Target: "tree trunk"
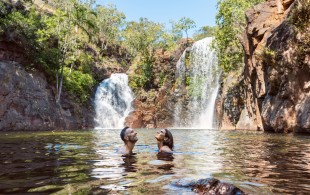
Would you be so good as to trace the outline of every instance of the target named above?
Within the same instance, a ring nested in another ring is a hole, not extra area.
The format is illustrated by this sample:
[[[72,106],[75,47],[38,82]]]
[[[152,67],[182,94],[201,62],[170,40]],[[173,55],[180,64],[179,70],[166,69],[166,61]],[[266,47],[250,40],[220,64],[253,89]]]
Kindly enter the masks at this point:
[[[56,96],[55,100],[56,98],[56,104],[57,102],[57,98],[59,90],[59,86],[58,82],[59,84],[58,70],[57,68],[56,75],[56,93],[55,98]]]
[[[64,65],[64,61],[62,64],[61,71],[60,75],[59,88],[57,96],[57,99],[56,101],[59,105],[60,103],[60,98],[62,90],[63,77],[64,75],[63,76]]]
[[[186,35],[186,46],[187,48],[189,44],[188,43],[188,33],[189,32],[185,31]]]

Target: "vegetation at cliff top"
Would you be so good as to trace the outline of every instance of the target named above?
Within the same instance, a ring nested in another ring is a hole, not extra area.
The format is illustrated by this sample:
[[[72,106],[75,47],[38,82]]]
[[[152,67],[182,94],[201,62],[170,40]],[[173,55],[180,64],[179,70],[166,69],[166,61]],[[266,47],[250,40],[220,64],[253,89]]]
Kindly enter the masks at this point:
[[[215,36],[215,32],[217,27],[204,26],[202,27],[195,33],[194,32],[193,39],[196,41],[207,37],[211,37]]]
[[[216,21],[217,27],[215,31],[215,40],[214,47],[217,51],[218,54],[219,64],[223,70],[226,73],[237,69],[243,65],[243,59],[244,53],[242,47],[242,34],[244,31],[246,26],[245,11],[252,6],[264,1],[266,0],[218,0],[218,12],[216,16]]]
[[[28,57],[34,61],[29,67],[44,70],[55,83],[57,92],[55,100],[60,101],[63,82],[66,90],[76,95],[81,102],[85,102],[90,95],[95,84],[93,67],[108,61],[107,53],[114,49],[115,53],[123,51],[127,53],[133,63],[133,72],[130,82],[132,88],[152,88],[154,55],[155,51],[161,48],[172,51],[177,47],[177,43],[182,37],[183,31],[188,37],[188,30],[196,26],[194,21],[185,17],[176,22],[172,21],[170,30],[166,30],[164,25],[142,18],[137,22],[131,21],[127,22],[125,15],[113,6],[96,5],[94,0],[81,1],[77,0],[69,0],[65,1],[57,0],[46,1],[28,0],[20,0],[16,2],[6,1],[0,1],[0,31],[1,39],[6,39],[25,48]],[[241,43],[241,34],[245,28],[245,10],[264,0],[218,0],[218,13],[216,19],[217,27],[202,27],[194,35],[195,41],[208,36],[216,36],[214,45],[219,55],[219,63],[225,73],[236,69],[243,64],[242,60],[243,54]],[[88,78],[81,82],[73,82],[73,78],[80,78]],[[78,93],[78,89],[83,89]]]
[[[135,77],[132,83],[139,87],[148,87],[152,81],[152,65],[154,58],[154,52],[159,48],[163,48],[167,50],[172,50],[176,48],[177,42],[182,36],[182,31],[186,31],[193,27],[193,21],[187,18],[172,24],[170,32],[161,24],[150,21],[144,18],[137,22],[125,22],[125,15],[113,6],[96,5],[94,0],[89,0],[84,1],[76,0],[68,0],[64,1],[58,0],[45,1],[29,0],[20,0],[18,1],[0,1],[0,34],[1,40],[8,41],[18,45],[25,50],[27,57],[32,60],[27,67],[43,70],[56,85],[56,101],[60,102],[62,89],[62,85],[71,93],[77,97],[79,101],[84,102],[90,97],[93,88],[95,84],[94,79],[95,77],[93,67],[98,65],[105,66],[106,59],[111,57],[106,54],[112,52],[117,53],[122,51],[127,53],[136,64]],[[80,78],[84,82],[79,82]]]
[[[184,31],[186,35],[186,40],[188,41],[189,36],[188,35],[188,31],[191,29],[196,27],[196,25],[194,21],[189,18],[185,17],[182,17],[179,21],[174,24],[174,27],[180,31]],[[188,45],[188,42],[187,43]]]
[[[137,57],[136,64],[134,68],[134,73],[131,79],[130,84],[132,88],[143,87],[148,87],[152,84],[153,78],[152,67],[154,60],[154,51],[160,48],[163,40],[160,39],[164,33],[162,24],[152,22],[145,18],[140,18],[140,22],[129,22],[126,27],[124,31],[124,43],[129,49],[132,55]]]
[[[300,31],[302,31],[306,29],[304,28],[309,28],[310,20],[310,0],[297,0],[297,5],[292,11],[292,12],[289,17],[290,22]]]
[[[297,42],[296,40],[297,46],[296,51],[297,57],[296,59],[298,64],[302,67],[302,66],[307,67],[309,63],[307,59],[309,55],[310,51],[310,38],[309,34],[310,24],[310,0],[299,0],[296,2],[298,6],[295,6],[291,13],[289,17],[289,20],[291,24],[294,28],[293,29],[296,34]]]

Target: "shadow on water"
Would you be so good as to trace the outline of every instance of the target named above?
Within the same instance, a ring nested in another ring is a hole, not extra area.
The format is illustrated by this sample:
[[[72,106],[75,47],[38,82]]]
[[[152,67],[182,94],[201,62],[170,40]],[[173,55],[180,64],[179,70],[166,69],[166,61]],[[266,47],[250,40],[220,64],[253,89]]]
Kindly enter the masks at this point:
[[[137,172],[137,166],[136,168],[137,158],[135,153],[134,155],[126,156],[121,157],[123,158],[124,163],[120,164],[124,167],[124,171],[127,172]]]
[[[173,174],[172,170],[174,166],[173,161],[174,159],[173,154],[165,153],[158,153],[157,155],[157,159],[164,162],[162,165],[158,166],[158,169],[162,169],[166,171],[171,171],[171,174]]]
[[[0,194],[30,194],[34,193],[41,194],[72,194],[76,193],[85,194],[103,194],[107,193],[122,194],[186,194],[193,193],[188,189],[180,188],[170,185],[172,180],[185,178],[194,179],[213,177],[225,182],[232,183],[246,192],[252,194],[293,194],[297,192],[304,194],[310,193],[310,137],[302,135],[288,135],[243,131],[229,131],[172,129],[175,141],[175,150],[173,154],[159,154],[154,137],[156,130],[148,129],[138,129],[139,141],[134,149],[135,155],[123,157],[115,151],[123,144],[119,137],[119,130],[73,131],[59,132],[40,132],[32,133],[26,132],[0,133]]]

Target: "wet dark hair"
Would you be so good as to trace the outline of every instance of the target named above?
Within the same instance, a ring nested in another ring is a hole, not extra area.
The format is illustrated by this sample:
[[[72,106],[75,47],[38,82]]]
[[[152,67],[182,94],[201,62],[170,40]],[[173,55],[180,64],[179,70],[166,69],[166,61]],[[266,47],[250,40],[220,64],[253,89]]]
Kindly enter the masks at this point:
[[[126,131],[129,127],[127,125],[126,127],[122,129],[120,135],[121,139],[125,142],[125,135]]]
[[[173,137],[171,132],[167,129],[165,129],[166,133],[165,134],[165,138],[169,138],[168,139],[163,141],[163,145],[166,146],[168,146],[172,151],[174,147]]]

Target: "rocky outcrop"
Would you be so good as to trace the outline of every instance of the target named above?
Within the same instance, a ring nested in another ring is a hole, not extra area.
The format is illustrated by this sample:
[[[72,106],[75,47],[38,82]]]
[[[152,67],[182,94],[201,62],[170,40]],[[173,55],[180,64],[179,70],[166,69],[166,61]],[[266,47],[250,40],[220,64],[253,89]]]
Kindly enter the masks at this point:
[[[215,105],[216,114],[218,121],[218,125],[217,125],[219,129],[229,130],[240,129],[249,129],[251,128],[248,123],[243,122],[246,121],[246,117],[245,112],[246,112],[244,98],[245,100],[244,93],[244,88],[243,90],[244,85],[241,74],[237,72],[232,72],[222,81],[221,85]]]
[[[140,89],[137,91],[135,93],[136,98],[134,103],[135,111],[130,114],[126,119],[126,125],[129,125],[130,127],[149,128],[167,128],[173,126],[174,109],[177,98],[173,91],[174,91],[176,64],[183,52],[186,47],[187,43],[185,40],[181,40],[179,48],[173,52],[158,50],[155,55],[155,61],[153,69],[154,77],[155,79],[153,83],[154,88],[148,90]],[[192,41],[189,42],[192,44]]]
[[[44,130],[67,129],[78,129],[93,128],[93,116],[94,114],[92,106],[81,106],[75,103],[64,93],[62,97],[61,107],[55,103],[54,93],[44,74],[37,71],[27,72],[23,66],[18,63],[10,61],[0,61],[0,130],[7,130],[11,131],[16,130]]]
[[[241,195],[245,194],[244,192],[237,187],[231,184],[225,182],[221,182],[220,180],[213,178],[205,178],[207,179],[191,180],[182,179],[171,182],[173,186],[174,185],[178,187],[190,188],[196,193],[206,195],[216,194],[221,195]]]
[[[99,53],[89,45],[86,49],[87,52],[90,52],[96,60],[96,63],[90,66],[92,69],[93,76],[95,80],[100,82],[110,77],[112,73],[123,73],[127,71],[129,67],[128,64],[130,64],[130,55],[129,55],[127,50],[124,48],[118,45],[114,45],[112,46],[108,45],[106,49]],[[96,59],[100,56],[105,56],[104,60]]]
[[[296,30],[296,26],[289,21],[288,17],[298,13],[293,11],[297,9],[300,3],[306,6],[309,1],[305,0],[297,3],[293,0],[282,1],[282,7],[280,10],[276,0],[270,0],[266,2],[258,5],[246,12],[247,23],[246,36],[244,41],[245,57],[244,82],[245,86],[245,103],[247,111],[254,129],[279,132],[310,132],[310,73],[309,46],[309,33],[310,28],[309,21],[305,20],[305,28],[301,31]]]
[[[309,15],[310,5],[308,0],[299,0],[298,2],[293,0],[270,0],[266,2],[258,5],[246,12],[247,26],[243,41],[243,45],[245,52],[245,66],[242,74],[230,75],[223,81],[216,107],[220,129],[245,129],[262,130],[280,132],[310,132],[310,112],[308,104],[309,102],[310,65],[309,54],[310,38],[308,34],[310,28]]]
[[[28,61],[27,60],[24,49],[18,46],[17,45],[10,42],[2,41],[0,41],[0,60],[3,61],[12,61],[20,63],[24,62]],[[0,39],[1,40],[1,37]]]

